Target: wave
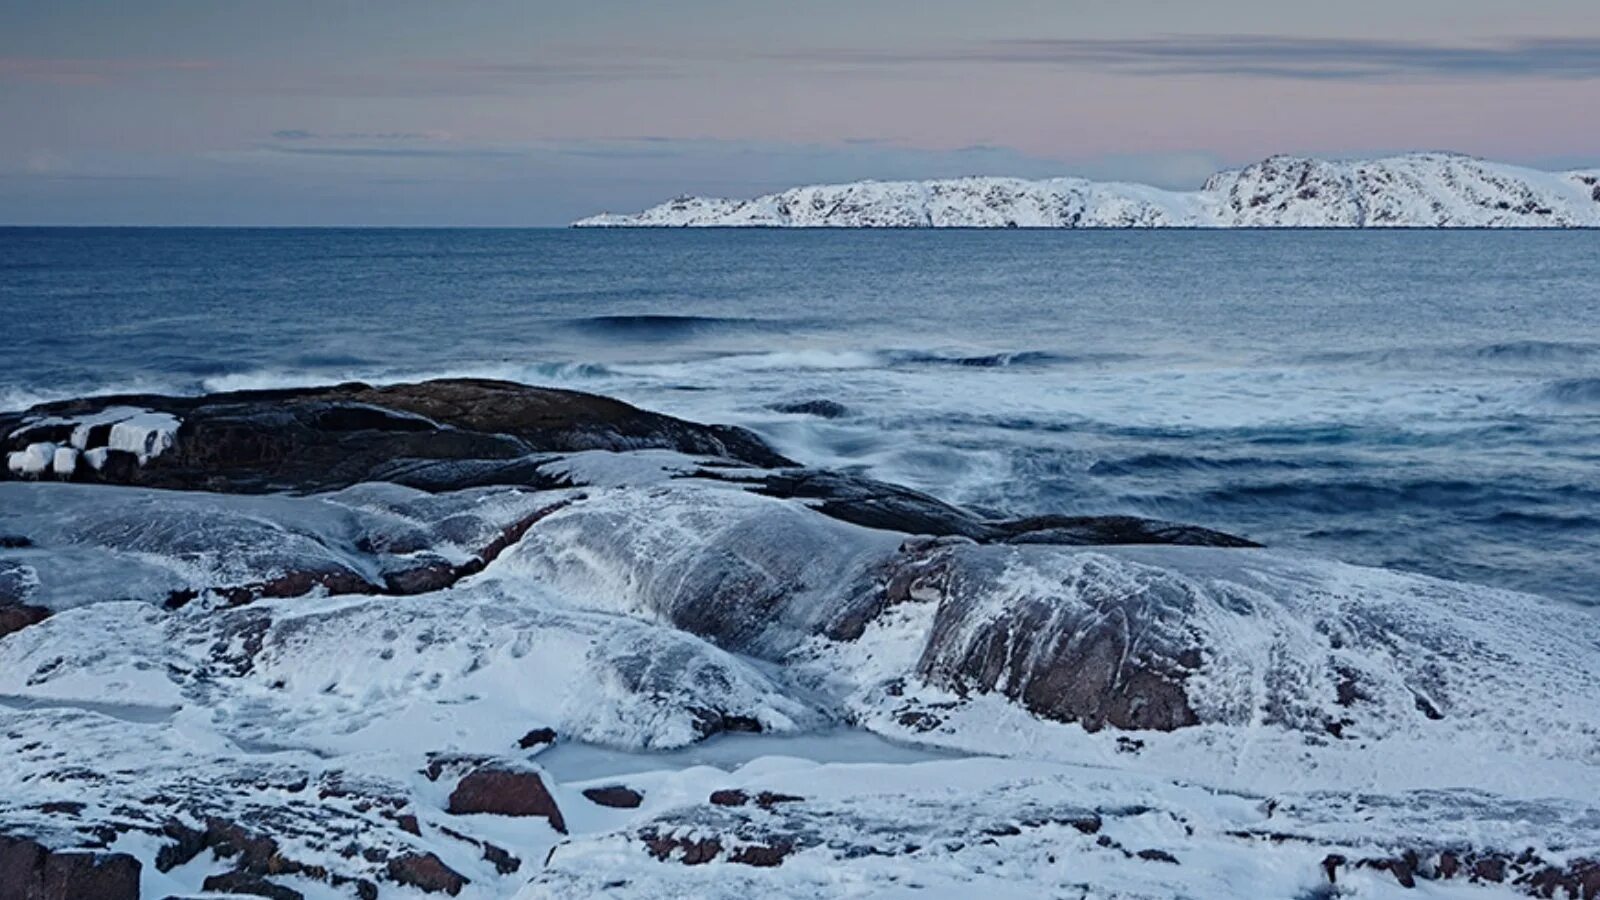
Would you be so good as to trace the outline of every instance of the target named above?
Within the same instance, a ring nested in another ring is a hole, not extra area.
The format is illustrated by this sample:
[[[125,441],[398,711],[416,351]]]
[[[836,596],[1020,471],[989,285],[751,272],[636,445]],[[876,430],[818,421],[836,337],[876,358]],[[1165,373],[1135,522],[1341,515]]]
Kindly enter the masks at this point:
[[[977,368],[1027,367],[1121,361],[1136,358],[1130,354],[1111,353],[1071,355],[1048,351],[1030,350],[971,355],[934,351],[910,350],[882,350],[883,359],[893,365],[942,365]]]
[[[632,315],[601,315],[577,317],[560,320],[559,324],[569,330],[606,338],[638,341],[675,340],[702,333],[742,331],[768,331],[792,327],[797,324],[794,320],[692,315],[636,314]]]
[[[1089,465],[1088,474],[1117,476],[1187,472],[1207,472],[1330,469],[1346,469],[1354,467],[1350,461],[1327,458],[1306,461],[1280,458],[1248,457],[1225,457],[1160,453],[1145,453],[1117,459],[1103,459]]]
[[[1555,381],[1545,386],[1540,392],[1540,399],[1562,405],[1587,407],[1591,406],[1600,407],[1600,377],[1582,377]]]
[[[1480,344],[1406,347],[1366,350],[1316,352],[1299,357],[1299,361],[1314,364],[1358,364],[1401,367],[1436,365],[1440,363],[1461,362],[1494,365],[1513,365],[1567,363],[1582,363],[1600,359],[1600,343],[1579,341],[1518,340]]]

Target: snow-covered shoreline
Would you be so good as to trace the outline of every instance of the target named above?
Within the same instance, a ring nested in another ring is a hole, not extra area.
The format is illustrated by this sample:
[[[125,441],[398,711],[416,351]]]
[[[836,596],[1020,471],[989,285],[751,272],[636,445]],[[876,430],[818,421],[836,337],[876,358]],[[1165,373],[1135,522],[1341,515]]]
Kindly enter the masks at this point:
[[[980,177],[930,181],[874,182],[799,187],[747,200],[683,196],[635,214],[601,214],[576,221],[574,227],[965,228],[1119,228],[1142,227],[1215,228],[1563,228],[1600,228],[1600,170],[1554,173],[1445,153],[1420,153],[1365,161],[1337,161],[1281,156],[1211,176],[1199,191],[1173,191],[1138,184],[1059,178],[1032,181],[1014,178]]]
[[[1421,879],[1432,897],[1593,896],[1600,879],[1600,658],[1594,612],[1546,598],[1280,552],[1205,528],[1120,516],[997,518],[862,476],[801,468],[741,430],[671,419],[596,396],[476,379],[405,385],[80,401],[0,417],[0,449],[31,446],[142,408],[147,421],[180,422],[157,454],[114,467],[0,473],[0,755],[0,886],[71,884],[75,900],[115,900],[237,893],[283,898],[695,896],[1322,897],[1401,897]]]

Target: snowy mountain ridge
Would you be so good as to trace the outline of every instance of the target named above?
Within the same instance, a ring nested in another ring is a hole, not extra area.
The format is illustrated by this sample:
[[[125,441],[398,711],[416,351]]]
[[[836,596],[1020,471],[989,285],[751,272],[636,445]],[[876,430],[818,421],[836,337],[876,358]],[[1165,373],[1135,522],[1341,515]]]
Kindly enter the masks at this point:
[[[1037,180],[1003,177],[971,177],[945,180],[854,183],[798,187],[748,200],[683,196],[635,214],[601,214],[574,222],[574,227],[891,227],[895,228],[1345,227],[1485,228],[1490,227],[1600,227],[1600,170],[1548,172],[1448,153],[1415,153],[1379,159],[1342,161],[1282,156],[1212,175],[1198,192],[1172,191],[1139,184],[1066,177]]]

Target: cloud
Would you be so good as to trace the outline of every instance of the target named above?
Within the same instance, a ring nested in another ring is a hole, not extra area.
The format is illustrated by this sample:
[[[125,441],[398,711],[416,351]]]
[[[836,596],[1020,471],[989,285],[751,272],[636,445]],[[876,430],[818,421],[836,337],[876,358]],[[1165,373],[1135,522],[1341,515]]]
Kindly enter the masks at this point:
[[[442,131],[404,132],[347,132],[325,133],[296,128],[275,130],[270,134],[273,138],[282,141],[391,141],[400,142],[423,141],[442,141],[450,139],[450,134]]]
[[[1531,78],[1583,80],[1600,78],[1600,37],[1526,37],[1479,43],[1452,44],[1399,40],[1302,37],[1240,34],[1176,36],[1124,39],[1025,39],[999,40],[950,50],[900,54],[848,51],[821,51],[804,55],[812,61],[864,65],[890,65],[919,63],[1052,65],[1072,68],[1105,69],[1140,76],[1202,75],[1314,80],[1494,79]]]
[[[372,146],[302,146],[269,144],[261,148],[274,153],[307,156],[391,158],[507,158],[527,155],[527,151],[516,148],[478,147],[472,146],[450,147],[394,147]]]
[[[213,61],[194,59],[91,59],[0,57],[0,80],[17,80],[69,86],[91,86],[114,83],[136,75],[164,73],[204,73],[218,67]]]

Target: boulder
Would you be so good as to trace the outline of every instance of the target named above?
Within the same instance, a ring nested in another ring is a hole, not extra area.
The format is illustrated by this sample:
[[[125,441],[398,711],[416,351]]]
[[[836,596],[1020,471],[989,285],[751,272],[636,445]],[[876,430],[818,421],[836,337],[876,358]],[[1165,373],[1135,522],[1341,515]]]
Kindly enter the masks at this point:
[[[453,814],[490,814],[520,817],[544,817],[557,832],[566,833],[566,826],[561,812],[537,771],[494,763],[474,769],[461,779],[449,798],[447,810]]]
[[[0,835],[0,900],[139,900],[141,863],[130,854],[66,850],[54,850],[28,838]]]
[[[630,809],[639,807],[643,800],[643,795],[637,791],[622,785],[610,785],[586,789],[582,792],[586,798],[597,805],[612,808],[623,808]]]
[[[413,853],[391,859],[387,867],[387,873],[390,879],[403,886],[414,887],[429,893],[444,893],[455,897],[469,883],[468,879],[452,869],[432,853]]]

